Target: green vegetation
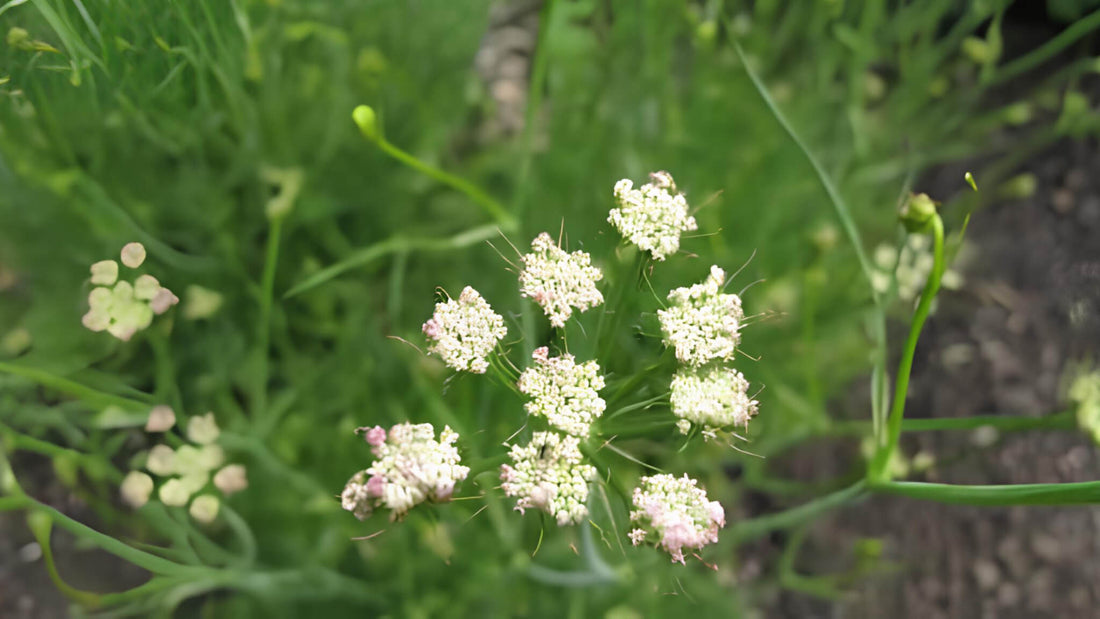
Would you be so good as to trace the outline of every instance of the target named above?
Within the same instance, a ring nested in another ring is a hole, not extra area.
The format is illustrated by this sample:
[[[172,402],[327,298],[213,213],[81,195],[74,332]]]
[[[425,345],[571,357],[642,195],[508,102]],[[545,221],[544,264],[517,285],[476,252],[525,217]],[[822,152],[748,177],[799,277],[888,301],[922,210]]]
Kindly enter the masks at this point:
[[[1043,46],[1004,62],[1003,2],[811,2],[545,2],[521,134],[489,140],[477,129],[496,112],[471,66],[487,26],[488,2],[416,2],[11,0],[0,7],[0,266],[0,509],[24,512],[61,592],[90,612],[210,614],[456,616],[658,616],[693,607],[714,616],[752,606],[754,590],[736,585],[737,545],[777,529],[793,528],[871,491],[978,505],[1096,502],[1096,485],[955,488],[893,479],[900,432],[951,428],[902,420],[909,365],[942,276],[962,237],[968,212],[1003,188],[1017,163],[1059,137],[1086,135],[1098,127],[1075,83],[1098,66],[1094,58],[1062,62],[1044,78],[1033,71],[1100,25],[1085,3],[1050,3],[1074,22]],[[512,362],[526,362],[534,348],[567,337],[570,353],[600,360],[615,441],[593,457],[601,474],[588,501],[593,523],[563,529],[534,510],[521,517],[496,487],[503,442],[525,424],[522,397],[483,376],[457,375],[417,349],[440,287],[455,296],[473,284],[507,320]],[[712,263],[734,273],[749,317],[736,367],[759,387],[760,412],[737,447],[674,435],[666,395],[675,360],[661,345],[655,312],[669,289],[698,282]],[[153,404],[169,404],[182,420],[215,411],[228,459],[248,466],[249,488],[227,499],[211,527],[155,500],[135,511],[118,502],[118,484],[155,441],[141,428]],[[340,508],[339,490],[372,456],[354,429],[407,421],[457,429],[470,475],[452,503],[416,507],[401,524],[377,514],[362,523]],[[666,554],[626,543],[629,490],[647,467],[694,477],[725,507],[728,525],[699,561],[673,565]],[[567,249],[584,249],[604,271],[608,313],[592,311],[560,333],[552,332],[535,304],[520,297],[508,261],[540,231],[561,231]],[[148,248],[147,266],[182,302],[127,343],[82,327],[90,266],[134,240]],[[645,270],[607,222],[615,181],[662,169],[672,172],[700,224],[676,256]],[[905,243],[896,213],[928,166],[980,155],[986,163],[917,228],[933,237],[935,263],[918,306],[898,301],[896,284],[875,288],[874,245]],[[48,540],[59,528],[157,575],[137,590],[106,594],[73,590],[53,563]],[[765,458],[838,433],[868,438],[874,454],[828,488],[807,488],[776,476]],[[44,462],[98,517],[86,525],[37,500],[20,467]],[[832,596],[831,581],[793,573],[798,533],[768,584]],[[748,489],[776,493],[792,510],[744,521],[738,500]],[[852,386],[871,380],[871,400],[854,412],[836,410]],[[911,325],[908,342],[887,341],[887,319]],[[1043,430],[1041,424],[1003,418],[1004,430]],[[1044,427],[1072,426],[1068,412]]]

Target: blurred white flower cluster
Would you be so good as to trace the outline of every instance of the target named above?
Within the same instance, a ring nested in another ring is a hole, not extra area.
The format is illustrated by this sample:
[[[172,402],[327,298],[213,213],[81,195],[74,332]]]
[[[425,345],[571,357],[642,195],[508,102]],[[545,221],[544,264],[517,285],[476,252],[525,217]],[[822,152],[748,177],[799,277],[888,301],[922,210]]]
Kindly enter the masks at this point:
[[[584,251],[565,252],[556,244],[548,233],[542,232],[533,240],[531,246],[532,252],[523,256],[524,267],[519,277],[521,295],[532,299],[541,306],[554,327],[561,328],[571,316],[574,307],[582,312],[603,303],[603,297],[595,284],[603,278],[601,270],[591,264],[591,256]]]
[[[458,371],[466,371],[483,374],[489,366],[487,358],[499,342],[507,333],[503,318],[492,310],[489,304],[474,288],[466,286],[457,299],[449,299],[445,302],[436,304],[433,317],[423,324],[422,331],[431,342],[427,351],[440,356],[446,365]]]
[[[461,458],[454,445],[460,436],[448,426],[444,427],[437,442],[434,427],[429,423],[418,424],[402,423],[393,426],[388,432],[383,427],[361,428],[375,458],[374,463],[368,468],[355,474],[346,485],[341,496],[342,506],[362,521],[379,508],[390,509],[390,521],[400,520],[416,505],[427,500],[442,502],[450,500],[456,484],[466,478],[470,468],[460,465]]]
[[[708,277],[703,283],[674,289],[667,296],[672,305],[667,309],[658,311],[658,315],[665,338],[665,343],[674,347],[677,359],[682,363],[697,367],[714,360],[727,361],[733,359],[740,337],[739,329],[744,316],[740,299],[737,295],[722,293],[726,273],[717,266],[712,266]]]
[[[550,425],[569,434],[585,438],[589,435],[592,422],[603,414],[606,404],[596,393],[606,385],[595,360],[577,364],[572,355],[566,354],[550,359],[547,347],[540,347],[531,353],[534,364],[522,372],[517,384],[520,391],[533,399],[524,405],[530,415],[545,417]]]
[[[914,301],[919,297],[934,265],[934,258],[931,238],[924,234],[909,234],[900,250],[891,245],[881,244],[875,249],[874,256],[875,269],[872,273],[872,284],[876,291],[882,294],[889,292],[892,284],[896,278],[898,297],[906,301]],[[964,283],[961,274],[953,269],[947,268],[940,281],[943,288],[951,290],[958,289]]]
[[[518,497],[515,508],[523,514],[527,508],[539,509],[553,516],[560,527],[580,523],[587,515],[588,484],[595,478],[597,471],[592,465],[586,464],[579,448],[579,439],[574,436],[562,436],[552,432],[535,432],[527,446],[512,446],[509,455],[513,465],[504,464],[501,468],[502,488],[507,496]]]
[[[157,279],[147,274],[140,275],[132,282],[119,279],[119,264],[113,260],[104,260],[91,265],[91,283],[96,286],[88,295],[89,310],[82,318],[83,325],[91,331],[106,331],[120,340],[127,341],[138,331],[145,329],[151,324],[154,316],[164,312],[180,301],[170,290],[160,285]],[[121,252],[121,261],[124,266],[133,269],[139,268],[146,258],[146,250],[141,243],[133,242],[124,246]]]
[[[608,220],[629,242],[650,253],[655,260],[662,261],[679,250],[680,237],[683,232],[696,230],[698,226],[694,218],[689,215],[687,202],[683,195],[677,192],[675,184],[670,174],[662,171],[650,174],[651,182],[634,189],[632,180],[624,179],[617,182],[614,188],[614,197],[618,206],[610,211]]]
[[[699,549],[708,544],[716,542],[719,528],[725,527],[725,513],[720,503],[709,500],[704,490],[697,487],[697,481],[685,475],[679,479],[666,473],[642,478],[633,495],[634,508],[629,518],[639,526],[628,533],[634,546],[649,540],[670,553],[673,562],[685,563],[684,549]]]
[[[215,495],[204,491],[212,477],[214,487],[226,496],[244,489],[248,486],[246,468],[239,464],[225,465],[225,453],[215,442],[221,434],[212,412],[189,419],[185,434],[190,442],[175,449],[165,444],[158,444],[151,449],[146,457],[145,469],[154,476],[164,479],[156,495],[164,505],[179,507],[190,504],[189,513],[197,520],[208,523],[215,519],[220,507],[220,499]],[[143,471],[130,471],[121,483],[120,493],[124,501],[136,509],[150,500],[155,485],[154,478]],[[175,414],[168,406],[157,406],[150,413],[146,427],[149,432],[168,432],[175,424]]]
[[[679,418],[678,427],[685,435],[690,429],[692,423],[701,426],[705,432],[713,433],[717,429],[730,426],[746,426],[758,409],[758,402],[748,395],[749,383],[740,372],[730,368],[717,366],[704,369],[681,368],[674,376],[671,385],[671,407],[674,414]]]
[[[1088,371],[1080,368],[1070,384],[1068,391],[1068,398],[1076,407],[1076,415],[1079,427],[1091,436],[1095,442],[1100,443],[1100,370]]]

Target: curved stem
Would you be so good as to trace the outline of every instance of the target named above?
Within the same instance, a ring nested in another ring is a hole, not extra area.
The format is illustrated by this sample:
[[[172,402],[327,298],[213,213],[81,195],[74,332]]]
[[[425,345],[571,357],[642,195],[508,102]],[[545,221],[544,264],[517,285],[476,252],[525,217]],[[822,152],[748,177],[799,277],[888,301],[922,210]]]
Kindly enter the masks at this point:
[[[979,506],[1048,505],[1076,505],[1100,503],[1100,481],[1087,482],[1002,485],[960,485],[918,482],[874,481],[867,486],[870,491],[944,503]]]
[[[41,369],[14,363],[0,362],[0,373],[6,373],[28,379],[43,386],[74,397],[91,405],[104,407],[112,405],[119,406],[127,410],[140,410],[148,408],[154,397],[148,394],[142,394],[146,402],[123,396],[107,393]]]
[[[395,159],[435,180],[451,187],[464,194],[480,206],[495,220],[504,231],[512,231],[515,227],[516,223],[514,219],[505,209],[502,204],[471,183],[457,176],[431,166],[389,142],[383,137],[377,137],[376,143],[381,150]]]
[[[1096,11],[1078,20],[1068,27],[1061,33],[1038,48],[1004,66],[993,74],[990,84],[998,84],[1013,78],[1033,68],[1052,57],[1065,48],[1082,37],[1100,26],[1100,11]]]
[[[893,453],[897,447],[901,431],[904,410],[914,355],[921,331],[930,312],[932,303],[939,289],[945,267],[944,252],[944,233],[942,220],[938,214],[934,214],[931,220],[933,243],[934,264],[914,314],[906,344],[900,361],[896,378],[892,407],[887,422],[886,444],[879,446],[867,475],[875,479],[884,480],[888,475],[888,464]]]
[[[792,527],[811,520],[823,513],[855,500],[865,493],[867,485],[863,479],[847,487],[804,504],[781,512],[738,522],[731,527],[731,534],[738,543],[746,542],[764,536],[772,531]]]

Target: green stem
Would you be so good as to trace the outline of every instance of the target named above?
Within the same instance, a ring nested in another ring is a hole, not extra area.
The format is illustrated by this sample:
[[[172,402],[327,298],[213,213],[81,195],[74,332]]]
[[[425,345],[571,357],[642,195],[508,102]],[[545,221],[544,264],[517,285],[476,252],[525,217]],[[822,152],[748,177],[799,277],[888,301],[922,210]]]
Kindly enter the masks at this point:
[[[871,492],[896,495],[919,499],[954,504],[980,506],[1047,505],[1079,505],[1100,503],[1100,481],[1088,482],[1003,485],[959,485],[917,482],[872,481],[867,487]]]
[[[431,166],[389,142],[383,137],[379,136],[375,142],[381,150],[395,159],[435,180],[451,187],[461,192],[483,208],[498,224],[504,231],[512,231],[516,225],[515,220],[500,203],[473,184],[457,176]]]
[[[284,299],[292,297],[325,283],[346,271],[363,266],[390,253],[418,251],[445,251],[464,248],[483,242],[500,234],[502,227],[495,224],[489,224],[469,229],[447,238],[415,238],[396,236],[357,250],[347,257],[315,273],[293,287],[283,295]]]
[[[1006,65],[999,70],[990,81],[991,85],[1007,81],[1033,68],[1052,57],[1082,37],[1100,26],[1100,11],[1096,11],[1078,20],[1068,27],[1061,33],[1038,48]]]
[[[875,270],[865,252],[859,232],[849,208],[824,168],[779,109],[760,78],[750,66],[740,44],[735,40],[731,40],[734,48],[745,70],[753,85],[778,123],[804,155],[812,167],[819,181],[825,190],[856,253],[868,285],[871,286]],[[881,305],[881,300],[871,287],[871,293],[876,305]]]
[[[28,498],[28,506],[45,513],[56,524],[74,535],[99,547],[104,550],[140,567],[155,573],[170,574],[193,574],[207,571],[206,568],[184,566],[127,545],[109,536],[99,532],[69,517],[52,507]]]
[[[738,522],[733,525],[730,533],[737,543],[744,543],[761,537],[775,530],[789,528],[811,520],[823,513],[855,500],[866,492],[866,481],[860,480],[852,485],[799,506],[777,513]]]
[[[267,242],[261,285],[261,298],[258,340],[259,367],[254,388],[252,415],[254,422],[258,421],[257,434],[262,437],[270,432],[272,423],[267,406],[267,392],[270,370],[269,366],[270,330],[271,312],[274,299],[274,285],[279,249],[283,217],[278,215],[272,219]]]
[[[988,426],[1003,431],[1018,431],[1044,429],[1058,429],[1071,430],[1077,428],[1075,413],[1071,411],[1065,411],[1056,414],[1039,417],[984,415],[970,417],[950,418],[906,419],[902,421],[902,430],[906,432],[915,432],[949,430],[969,430]]]
[[[37,383],[43,386],[74,397],[94,407],[120,406],[128,410],[140,410],[148,408],[153,396],[144,395],[147,401],[143,401],[100,391],[69,379],[61,377],[44,370],[13,363],[0,362],[0,372],[6,373],[22,377]]]
[[[912,364],[920,334],[931,309],[932,303],[939,289],[942,276],[946,266],[944,258],[944,234],[942,220],[938,214],[933,215],[930,222],[933,236],[933,246],[934,264],[918,303],[898,368],[891,410],[887,422],[886,444],[879,446],[868,473],[870,477],[882,480],[888,476],[888,464],[899,442]]]
[[[40,512],[32,512],[27,515],[28,525],[41,549],[48,573],[56,588],[64,595],[75,602],[88,607],[97,607],[100,603],[100,597],[96,594],[76,589],[64,581],[58,571],[52,552],[52,547],[50,539],[50,534],[52,527],[52,518]]]

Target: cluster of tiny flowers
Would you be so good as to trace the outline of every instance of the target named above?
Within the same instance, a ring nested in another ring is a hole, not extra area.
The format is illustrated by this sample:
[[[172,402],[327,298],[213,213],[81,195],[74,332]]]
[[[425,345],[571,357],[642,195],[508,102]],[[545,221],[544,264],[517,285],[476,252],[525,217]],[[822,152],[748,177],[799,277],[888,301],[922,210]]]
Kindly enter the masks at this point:
[[[1087,372],[1082,370],[1073,380],[1068,391],[1068,399],[1076,405],[1076,414],[1079,426],[1092,437],[1094,441],[1100,443],[1100,371]]]
[[[532,352],[534,364],[520,375],[517,385],[520,391],[533,399],[524,405],[530,415],[545,417],[550,425],[571,435],[585,437],[589,435],[591,423],[603,414],[607,403],[596,393],[605,386],[604,378],[599,374],[600,369],[596,360],[577,364],[572,355],[566,354],[550,359],[547,347],[541,347]]]
[[[614,197],[618,206],[610,211],[608,220],[629,242],[650,253],[655,260],[662,261],[679,250],[681,232],[697,230],[697,224],[694,218],[688,214],[688,205],[683,195],[677,192],[672,176],[662,171],[650,174],[651,182],[635,189],[631,180],[627,179],[620,180],[614,187]]]
[[[245,466],[237,464],[224,465],[225,453],[215,442],[221,433],[212,414],[190,418],[185,432],[190,443],[174,449],[165,444],[155,445],[148,454],[144,468],[153,475],[165,479],[156,494],[164,505],[179,507],[190,504],[189,512],[196,520],[209,523],[216,518],[220,505],[219,497],[201,492],[213,478],[214,487],[226,495],[245,489],[248,484]],[[120,493],[124,501],[136,509],[150,500],[155,485],[154,478],[142,471],[131,471],[122,481]],[[158,406],[151,411],[146,427],[149,432],[166,432],[174,426],[175,414],[168,406]]]
[[[574,307],[582,312],[603,302],[603,296],[596,287],[596,282],[602,279],[602,272],[591,264],[591,256],[584,251],[565,252],[556,244],[548,233],[542,232],[531,243],[532,252],[523,256],[524,267],[519,277],[522,295],[536,301],[543,309],[553,326],[561,328],[571,316]]]
[[[712,266],[708,277],[703,283],[675,289],[669,293],[668,298],[672,304],[668,309],[657,311],[667,345],[674,346],[677,359],[682,363],[697,367],[713,360],[732,360],[740,338],[739,328],[744,317],[740,298],[734,294],[721,293],[725,278],[725,272],[717,266]]]
[[[513,465],[504,464],[501,468],[502,488],[507,496],[518,497],[515,508],[523,514],[527,508],[539,509],[553,516],[560,527],[580,523],[587,515],[588,484],[595,478],[597,471],[592,465],[585,464],[579,448],[579,439],[574,436],[562,436],[552,432],[535,432],[527,446],[512,446],[509,455]]]
[[[639,526],[628,534],[634,546],[650,540],[670,554],[673,562],[685,563],[684,549],[699,549],[708,544],[716,542],[719,528],[726,526],[723,507],[717,501],[708,501],[705,491],[697,486],[697,481],[685,475],[680,479],[666,473],[642,478],[633,495],[634,508],[629,518]]]
[[[671,394],[670,398],[672,411],[680,420],[677,425],[681,432],[686,434],[693,424],[700,426],[707,432],[730,426],[745,426],[758,411],[758,402],[748,395],[749,383],[741,373],[733,369],[719,366],[703,370],[682,368],[675,375],[671,383]]]
[[[436,441],[434,427],[429,423],[419,424],[402,423],[393,426],[388,432],[383,427],[361,428],[376,460],[368,469],[356,473],[348,482],[341,496],[342,506],[362,521],[379,508],[390,509],[390,521],[400,520],[416,505],[427,500],[439,502],[448,501],[453,494],[456,483],[465,479],[470,469],[460,464],[461,459],[454,445],[460,436],[446,425]]]
[[[874,261],[876,269],[872,271],[872,285],[879,294],[888,292],[892,282],[891,273],[896,277],[898,296],[905,301],[913,301],[919,296],[934,266],[934,257],[929,236],[920,234],[910,234],[899,252],[894,246],[882,244],[877,247],[874,253]],[[948,290],[958,289],[963,283],[962,276],[955,270],[947,268],[941,278],[941,285]]]
[[[431,342],[428,351],[440,356],[446,365],[458,371],[469,371],[475,373],[484,373],[488,367],[487,357],[507,332],[503,318],[492,309],[487,301],[472,287],[466,286],[458,298],[436,304],[433,317],[423,324],[422,331]]]
[[[155,315],[162,314],[178,302],[178,298],[169,290],[161,285],[156,278],[147,274],[140,275],[132,282],[119,279],[119,264],[113,260],[104,260],[91,265],[91,283],[95,285],[88,296],[89,310],[82,318],[83,325],[91,331],[106,331],[120,340],[127,341],[137,332],[149,327]],[[121,252],[121,261],[124,266],[133,269],[137,268],[145,261],[146,251],[142,244],[134,242],[124,246]]]

